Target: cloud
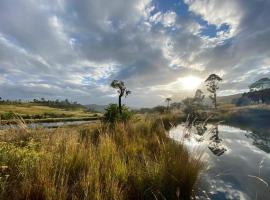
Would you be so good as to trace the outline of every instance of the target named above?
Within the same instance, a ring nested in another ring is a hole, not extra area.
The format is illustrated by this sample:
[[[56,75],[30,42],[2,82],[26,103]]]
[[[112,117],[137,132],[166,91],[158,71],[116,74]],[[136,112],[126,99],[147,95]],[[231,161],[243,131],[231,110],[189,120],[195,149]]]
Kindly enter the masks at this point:
[[[177,4],[168,2],[159,6],[156,0],[77,1],[49,0],[28,1],[20,0],[1,0],[0,5],[0,96],[7,98],[16,98],[29,99],[38,97],[55,98],[67,98],[84,103],[107,103],[116,101],[112,96],[116,91],[109,89],[109,83],[114,79],[124,80],[133,93],[126,102],[136,106],[152,106],[163,103],[163,97],[175,95],[177,101],[187,95],[192,95],[193,91],[187,91],[181,87],[159,87],[163,86],[172,86],[181,78],[192,75],[204,79],[209,73],[216,72],[223,76],[224,82],[220,88],[227,92],[233,87],[235,92],[244,90],[254,80],[263,76],[269,76],[270,31],[268,27],[270,2],[266,0],[254,1],[244,1],[186,0]],[[149,95],[154,99],[149,102]]]
[[[232,30],[232,35],[236,32],[241,20],[242,16],[243,13],[241,12],[245,7],[240,6],[237,2],[238,1],[230,0],[225,1],[209,0],[185,0],[185,1],[189,6],[189,10],[199,15],[201,15],[203,19],[205,19],[208,23],[216,25],[219,27],[224,23],[229,24]]]
[[[167,11],[169,12],[161,13],[163,12],[158,12],[156,13],[152,16],[151,16],[149,20],[150,22],[155,24],[160,23],[165,27],[170,27],[175,25],[176,19],[177,16],[175,12],[171,11]]]

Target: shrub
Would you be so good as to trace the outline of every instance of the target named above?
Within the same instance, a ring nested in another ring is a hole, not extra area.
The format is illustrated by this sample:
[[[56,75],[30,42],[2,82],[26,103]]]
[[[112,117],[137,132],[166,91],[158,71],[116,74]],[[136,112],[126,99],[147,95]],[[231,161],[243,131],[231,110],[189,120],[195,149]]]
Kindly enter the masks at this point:
[[[15,116],[13,112],[9,112],[1,114],[1,119],[4,120],[10,120],[14,118]]]
[[[246,106],[252,104],[252,100],[245,96],[243,96],[239,98],[236,102],[236,106]]]
[[[131,118],[133,114],[127,107],[123,105],[122,108],[122,114],[119,113],[119,108],[117,104],[111,104],[105,109],[104,120],[106,122],[112,123],[121,122],[126,122],[131,119]]]

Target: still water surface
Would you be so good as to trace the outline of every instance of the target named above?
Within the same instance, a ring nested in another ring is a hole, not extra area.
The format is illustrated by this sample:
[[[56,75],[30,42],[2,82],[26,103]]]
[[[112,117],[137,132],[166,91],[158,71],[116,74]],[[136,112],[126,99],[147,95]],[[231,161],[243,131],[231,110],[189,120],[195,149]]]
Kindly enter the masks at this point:
[[[227,150],[220,156],[215,155],[208,149],[209,141],[206,139],[202,141],[198,141],[198,135],[192,134],[188,137],[184,137],[185,128],[182,124],[170,130],[169,136],[175,140],[183,143],[194,155],[203,154],[203,160],[205,161],[206,167],[200,178],[199,185],[198,199],[210,199],[217,200],[230,199],[253,200],[257,199],[266,200],[270,200],[270,178],[270,130],[266,128],[261,130],[253,129],[250,131],[226,125],[218,125],[219,137],[222,140],[221,143]]]
[[[78,125],[91,123],[95,123],[98,121],[94,121],[93,120],[89,121],[72,121],[56,122],[40,123],[30,123],[25,125],[29,128],[39,128],[39,127],[54,128],[59,127],[67,125]],[[0,125],[0,130],[3,129],[17,128],[20,126],[15,124],[14,124],[12,125]]]

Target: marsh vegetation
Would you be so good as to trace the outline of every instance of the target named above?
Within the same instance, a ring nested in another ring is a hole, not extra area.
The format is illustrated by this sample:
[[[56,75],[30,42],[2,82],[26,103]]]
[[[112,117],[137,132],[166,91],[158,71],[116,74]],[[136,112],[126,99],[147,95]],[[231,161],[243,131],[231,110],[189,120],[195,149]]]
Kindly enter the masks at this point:
[[[199,156],[195,158],[181,145],[176,143],[167,137],[164,124],[168,123],[169,116],[163,118],[158,118],[152,116],[140,120],[130,121],[126,123],[116,122],[112,128],[105,123],[71,128],[43,129],[31,130],[23,128],[1,132],[0,159],[1,170],[0,189],[0,199],[6,199],[128,199],[190,199],[195,193],[198,176],[203,166]]]

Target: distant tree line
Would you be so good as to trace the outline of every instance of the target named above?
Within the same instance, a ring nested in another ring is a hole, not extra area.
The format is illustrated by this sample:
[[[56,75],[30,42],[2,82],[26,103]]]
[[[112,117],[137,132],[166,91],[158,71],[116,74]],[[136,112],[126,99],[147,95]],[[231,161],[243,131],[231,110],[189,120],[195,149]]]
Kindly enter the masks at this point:
[[[69,99],[61,100],[58,99],[54,100],[47,100],[44,98],[40,98],[42,99],[33,99],[32,103],[34,103],[47,106],[52,107],[66,109],[72,109],[81,108],[85,108],[84,106],[75,101],[74,102],[72,101],[67,100]]]
[[[261,104],[267,103],[265,104],[270,104],[270,79],[268,78],[263,78],[253,83],[249,86],[249,92],[245,93],[236,101],[236,105],[239,106],[243,106],[252,104],[256,104],[263,103]]]
[[[243,94],[238,100],[237,98],[236,105],[239,106],[243,106],[253,104],[257,104],[261,103],[266,104],[270,104],[270,88],[266,89],[254,91],[251,91]]]
[[[58,108],[67,109],[84,108],[85,108],[84,106],[75,101],[69,101],[68,99],[62,100],[57,99],[55,100],[47,100],[44,98],[40,98],[42,99],[34,99],[29,103],[35,103],[41,105]],[[15,105],[22,104],[23,102],[21,99],[17,100],[2,99],[0,96],[0,104],[11,105]]]
[[[21,99],[17,100],[2,99],[0,96],[0,104],[13,105],[18,104],[22,104],[22,100]]]

